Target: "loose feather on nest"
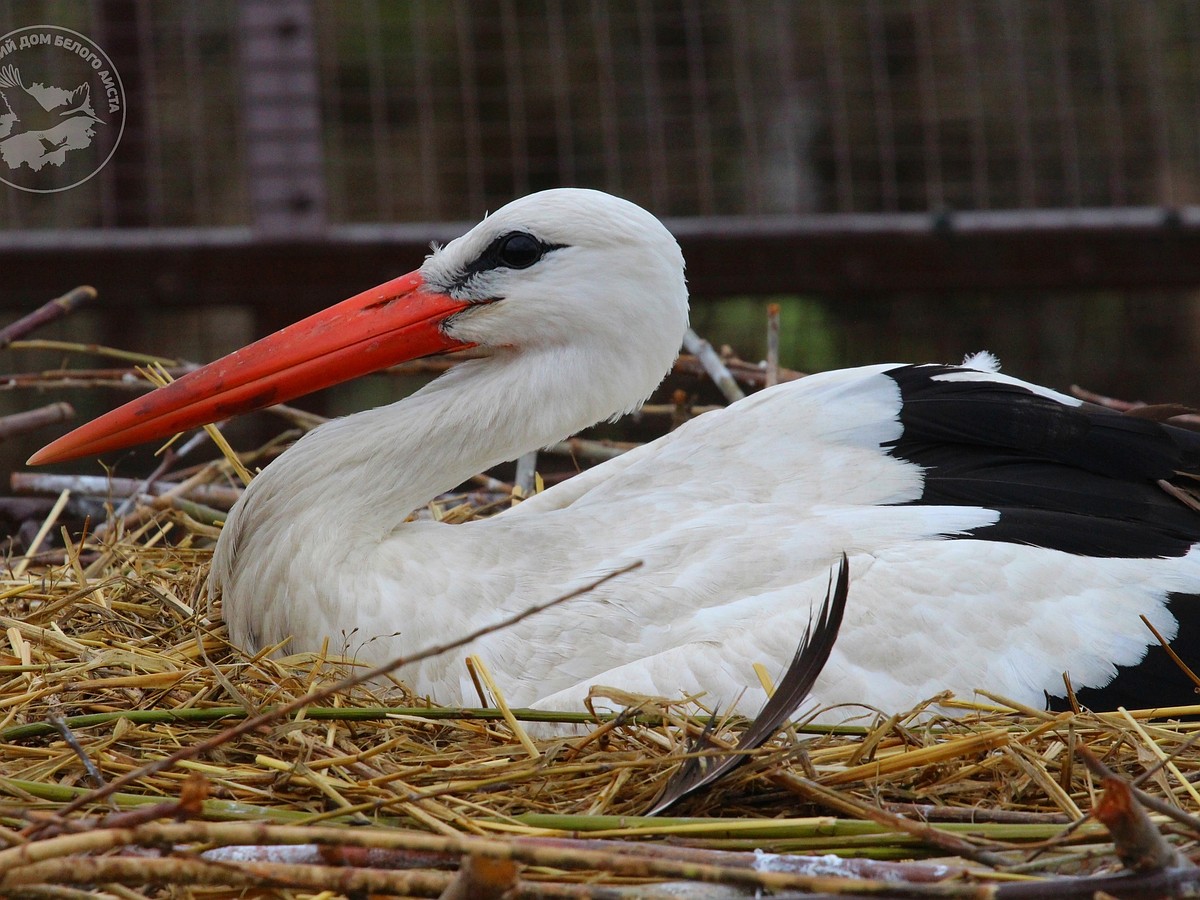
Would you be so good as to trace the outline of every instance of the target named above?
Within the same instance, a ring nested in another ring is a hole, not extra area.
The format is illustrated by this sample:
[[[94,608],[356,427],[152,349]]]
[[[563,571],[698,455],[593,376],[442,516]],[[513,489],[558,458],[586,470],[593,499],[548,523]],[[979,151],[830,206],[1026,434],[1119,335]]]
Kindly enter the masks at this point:
[[[848,594],[849,564],[844,553],[839,564],[835,583],[831,572],[830,585],[815,624],[810,620],[792,661],[776,689],[753,722],[743,733],[739,742],[728,754],[716,759],[702,752],[716,718],[710,719],[708,726],[689,746],[689,757],[669,780],[646,814],[654,816],[706,785],[711,784],[745,761],[747,753],[761,746],[786,722],[805,699],[826,663],[834,645],[842,619]]]

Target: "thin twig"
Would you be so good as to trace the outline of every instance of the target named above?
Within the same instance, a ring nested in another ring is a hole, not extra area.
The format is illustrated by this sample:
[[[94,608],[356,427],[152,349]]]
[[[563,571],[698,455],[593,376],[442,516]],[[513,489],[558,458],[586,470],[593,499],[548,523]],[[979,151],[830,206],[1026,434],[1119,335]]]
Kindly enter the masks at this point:
[[[24,555],[13,568],[13,575],[20,576],[25,572],[47,536],[70,499],[71,494],[69,490],[63,490],[43,522]]]
[[[977,807],[955,807],[899,802],[887,803],[886,809],[899,815],[918,818],[922,821],[944,823],[968,823],[977,824],[992,823],[1015,824],[1057,824],[1066,825],[1072,820],[1063,813],[1035,812],[1021,810],[993,809]]]
[[[1195,409],[1177,404],[1148,404],[1142,401],[1130,401],[1114,398],[1091,391],[1073,383],[1068,390],[1072,395],[1086,402],[1131,415],[1140,416],[1147,416],[1158,421],[1163,421],[1193,427],[1200,425],[1200,416]]]
[[[1140,618],[1143,623],[1151,632],[1164,650],[1183,674],[1191,680],[1196,689],[1200,691],[1200,678],[1179,656],[1170,645],[1168,641],[1143,613]]]
[[[160,500],[170,507],[179,508],[181,500],[220,511],[222,516],[240,497],[241,489],[215,484],[161,481],[151,484],[135,479],[96,476],[58,475],[24,472],[13,472],[10,477],[10,487],[16,494],[57,495],[68,489],[74,498],[87,497],[102,501],[124,498],[122,502],[109,520],[98,525],[91,536],[96,539],[108,533],[114,524],[126,519],[134,512],[133,505],[140,502],[152,507]]]
[[[113,512],[113,518],[122,518],[130,512],[137,497],[145,493],[166,493],[177,485],[160,490],[154,490],[161,478],[181,459],[185,458],[194,450],[208,441],[210,437],[207,431],[202,430],[191,436],[178,450],[172,445],[167,448],[155,470],[143,480],[141,484],[129,491],[125,501]],[[201,487],[197,484],[193,490],[197,490]],[[192,500],[204,501],[192,496]],[[226,488],[231,494],[236,492]]]
[[[15,340],[9,345],[12,350],[26,350],[47,351],[95,355],[143,366],[155,364],[165,367],[169,371],[175,368],[197,368],[194,364],[149,354],[128,351],[97,344],[54,340],[35,339],[31,340]]]
[[[934,828],[927,823],[914,821],[886,810],[834,791],[809,779],[782,772],[769,777],[772,781],[788,788],[801,795],[830,807],[873,822],[914,837],[926,844],[993,868],[1002,868],[1009,861],[991,850],[983,849],[967,840],[949,832]]]
[[[769,303],[767,307],[767,344],[766,363],[764,377],[764,387],[770,387],[776,385],[779,380],[779,367],[780,333],[781,328],[780,317],[780,305],[776,303]]]
[[[674,419],[680,415],[680,405],[688,403],[688,394],[680,389],[673,398],[676,402],[660,404],[645,404],[634,415],[639,418],[656,417],[668,417]],[[724,408],[718,405],[688,405],[687,413],[683,420],[689,419],[698,415]]]
[[[517,837],[517,843],[543,846],[598,850],[619,855],[634,855],[704,862],[724,867],[747,867],[770,871],[839,875],[857,878],[909,882],[934,882],[963,877],[968,872],[965,867],[915,862],[897,862],[850,858],[840,859],[823,856],[736,851],[643,842],[633,843],[601,839]]]
[[[739,383],[752,388],[761,388],[765,386],[765,369],[758,364],[734,358],[723,360],[725,366]],[[701,362],[692,354],[682,354],[677,358],[672,370],[676,374],[697,377],[707,376],[707,374]],[[804,373],[798,371],[780,367],[778,377],[780,382],[790,381],[804,377]]]
[[[1172,819],[1188,828],[1196,835],[1200,836],[1200,819],[1187,813],[1178,807],[1137,788],[1131,786],[1132,793],[1138,802],[1150,809]],[[1102,779],[1114,779],[1119,777],[1110,769],[1083,744],[1076,748],[1077,755],[1092,773]],[[1082,822],[1075,822],[1068,828],[1072,830]]]
[[[563,455],[578,459],[584,459],[597,462],[601,462],[618,457],[640,445],[632,442],[623,442],[604,440],[595,440],[573,437],[545,447],[545,452],[557,455]]]
[[[48,717],[48,721],[58,732],[63,739],[80,760],[86,772],[94,787],[101,788],[106,784],[103,776],[73,733],[63,717],[59,714],[54,714]]]

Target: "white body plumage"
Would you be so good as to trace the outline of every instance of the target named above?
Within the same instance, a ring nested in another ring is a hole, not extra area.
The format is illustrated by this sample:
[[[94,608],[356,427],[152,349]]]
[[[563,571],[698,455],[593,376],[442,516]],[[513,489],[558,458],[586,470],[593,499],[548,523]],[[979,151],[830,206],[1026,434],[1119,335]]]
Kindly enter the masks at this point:
[[[512,704],[577,708],[593,683],[670,697],[703,692],[709,701],[754,712],[764,699],[751,666],[784,669],[841,553],[849,554],[851,579],[845,624],[812,698],[821,705],[863,702],[894,712],[948,688],[964,695],[981,687],[1036,706],[1063,690],[1063,671],[1077,687],[1104,688],[1118,667],[1136,667],[1154,640],[1138,617],[1144,615],[1170,639],[1178,628],[1168,595],[1200,593],[1200,549],[1184,535],[1164,553],[1079,553],[998,529],[1008,507],[970,502],[935,502],[920,452],[897,451],[916,426],[901,421],[908,390],[997,385],[1072,411],[1077,401],[987,370],[878,366],[827,373],[771,388],[570,480],[492,519],[455,526],[404,520],[411,510],[483,469],[635,406],[657,385],[677,351],[687,318],[682,258],[671,235],[646,212],[602,193],[566,190],[541,193],[509,205],[427,259],[419,274],[428,286],[471,305],[442,324],[445,335],[488,349],[488,358],[464,363],[407,400],[330,423],[304,438],[258,476],[227,522],[211,575],[234,641],[253,649],[286,641],[285,652],[317,649],[327,637],[333,649],[380,662],[469,631],[639,559],[642,567],[454,655],[430,660],[400,674],[442,703],[473,702],[462,653],[480,653]],[[505,266],[500,239],[531,234],[543,249],[529,266]]]

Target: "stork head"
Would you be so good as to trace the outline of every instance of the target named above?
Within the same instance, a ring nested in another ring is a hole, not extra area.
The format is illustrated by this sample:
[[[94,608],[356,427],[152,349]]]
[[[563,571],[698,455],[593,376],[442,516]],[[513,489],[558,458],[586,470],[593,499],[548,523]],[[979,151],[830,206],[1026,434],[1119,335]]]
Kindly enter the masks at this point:
[[[683,258],[676,241],[660,222],[637,205],[595,190],[559,189],[533,194],[504,206],[463,236],[434,251],[418,270],[355,296],[258,341],[96,419],[48,445],[29,459],[35,465],[102,453],[158,438],[293,398],[410,359],[476,346],[504,355],[537,356],[547,365],[613,370],[612,414],[637,405],[656,386],[676,355],[688,320]]]

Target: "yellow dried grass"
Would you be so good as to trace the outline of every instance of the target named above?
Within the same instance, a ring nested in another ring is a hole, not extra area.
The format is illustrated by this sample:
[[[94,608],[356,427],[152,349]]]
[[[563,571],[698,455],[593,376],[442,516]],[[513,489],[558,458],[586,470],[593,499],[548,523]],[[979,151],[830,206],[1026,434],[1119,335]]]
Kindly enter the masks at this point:
[[[0,578],[1,623],[8,635],[0,656],[0,776],[14,783],[41,782],[71,788],[83,783],[84,766],[58,733],[15,730],[64,717],[96,766],[105,775],[123,774],[144,760],[210,735],[225,721],[142,721],[150,714],[219,711],[231,716],[285,702],[343,673],[343,662],[314,655],[248,659],[229,646],[219,619],[208,617],[202,591],[209,539],[191,532],[179,510],[157,511],[131,534],[114,536],[102,547],[64,553],[62,563]],[[433,719],[401,686],[353,689],[323,709],[227,744],[202,763],[214,782],[214,812],[241,803],[326,819],[341,809],[366,808],[374,820],[489,830],[498,821],[530,813],[635,815],[649,801],[672,765],[665,748],[680,748],[683,731],[660,726],[621,724],[596,742],[578,738],[534,741],[505,724],[502,710],[486,722],[465,713],[459,718]],[[959,702],[962,715],[884,719],[841,733],[805,739],[793,732],[756,754],[754,761],[690,808],[733,818],[777,816],[805,808],[803,801],[772,789],[763,776],[774,769],[793,771],[864,801],[1075,815],[1091,806],[1095,785],[1065,750],[1069,741],[1088,746],[1112,767],[1134,776],[1156,759],[1179,748],[1196,730],[1192,723],[1160,722],[1149,730],[1127,715],[1027,713]],[[1190,747],[1147,786],[1193,809],[1199,805],[1189,782],[1200,765],[1200,753]],[[173,797],[184,772],[165,772],[139,784],[146,798]],[[77,561],[91,551],[107,561],[85,575]]]
[[[861,712],[850,727],[791,727],[728,778],[683,807],[688,817],[641,818],[706,717],[698,705],[645,702],[652,713],[611,722],[568,713],[552,718],[579,724],[576,736],[537,739],[524,732],[529,711],[507,709],[500,685],[477,663],[476,669],[497,709],[440,710],[396,684],[356,687],[162,772],[146,776],[86,813],[96,817],[178,798],[190,774],[202,774],[210,789],[197,823],[247,819],[273,826],[364,824],[355,834],[474,836],[504,841],[569,835],[662,841],[709,849],[857,855],[886,859],[980,853],[1004,859],[1012,877],[1112,864],[1106,833],[1092,822],[1068,827],[1094,806],[1100,787],[1075,754],[1083,746],[1131,781],[1157,766],[1141,789],[1186,812],[1199,813],[1200,750],[1193,741],[1200,723],[1158,718],[1144,712],[1051,714],[984,693],[975,700],[944,698],[902,716]],[[324,654],[247,657],[229,645],[217,609],[210,609],[203,590],[215,527],[169,496],[107,525],[100,536],[64,548],[50,565],[32,554],[9,561],[0,589],[0,843],[20,844],[22,828],[92,790],[87,763],[108,781],[219,734],[229,723],[299,698],[353,670],[352,663]],[[512,502],[494,497],[477,506],[462,496],[432,503],[428,515],[445,522],[468,521]],[[232,463],[222,462],[192,473],[185,484],[229,480]],[[556,878],[616,886],[626,877],[614,869]],[[184,887],[181,880],[172,896],[204,896],[218,885]],[[738,722],[717,724],[716,738],[732,741]],[[932,832],[895,819],[934,820]],[[43,538],[55,533],[56,513],[41,528]],[[1197,716],[1200,706],[1168,713]]]

